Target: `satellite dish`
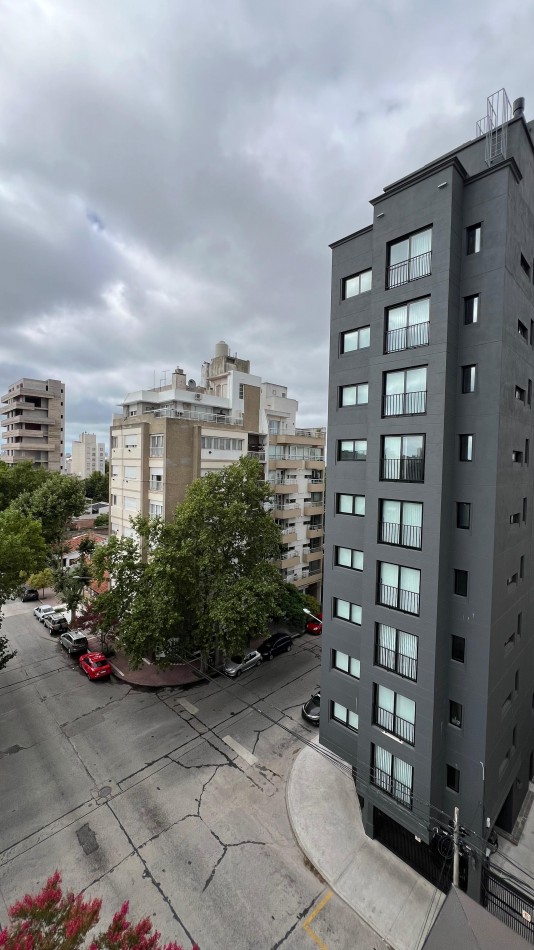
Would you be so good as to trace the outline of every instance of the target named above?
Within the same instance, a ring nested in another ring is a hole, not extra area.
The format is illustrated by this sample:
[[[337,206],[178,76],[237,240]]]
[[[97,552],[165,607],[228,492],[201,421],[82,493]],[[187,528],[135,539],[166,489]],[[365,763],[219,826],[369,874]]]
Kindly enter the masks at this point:
[[[187,385],[189,389],[193,389],[196,388],[196,384],[197,386],[195,379],[189,379]]]

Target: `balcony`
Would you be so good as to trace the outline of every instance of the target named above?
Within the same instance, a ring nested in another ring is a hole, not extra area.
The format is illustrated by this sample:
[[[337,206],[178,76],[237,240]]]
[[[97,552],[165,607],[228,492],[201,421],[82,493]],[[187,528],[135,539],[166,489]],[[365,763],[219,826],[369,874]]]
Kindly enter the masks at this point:
[[[375,645],[374,660],[375,665],[395,673],[403,678],[413,681],[417,681],[417,659],[414,657],[410,657],[376,643]]]
[[[296,492],[298,487],[298,483],[296,479],[289,479],[282,481],[278,480],[270,481],[269,483],[276,494],[286,494]]]
[[[429,321],[419,323],[386,331],[384,335],[384,353],[398,352],[422,346],[428,345],[429,341]]]
[[[273,517],[277,519],[285,519],[299,517],[301,516],[301,507],[296,503],[289,503],[282,505],[276,505],[272,510]]]
[[[308,525],[306,531],[306,538],[308,539],[321,538],[323,535],[323,527],[318,525]]]
[[[403,719],[394,713],[375,704],[374,709],[373,723],[393,735],[405,742],[411,745],[415,745],[415,724]]]
[[[304,515],[306,516],[321,515],[324,510],[324,502],[304,502]]]
[[[425,458],[404,458],[382,458],[380,466],[380,479],[384,481],[424,482]]]
[[[420,593],[383,584],[379,582],[377,585],[377,604],[388,607],[407,613],[415,615],[419,615],[420,599]]]
[[[285,570],[299,566],[301,563],[300,555],[294,552],[291,552],[284,555],[284,553],[281,557],[277,562],[277,566],[281,569]]]
[[[382,414],[384,417],[425,414],[426,412],[427,391],[397,393],[383,396]]]
[[[304,564],[310,565],[313,563],[320,571],[320,564],[323,559],[323,553],[321,548],[316,550],[303,552],[303,560]]]
[[[309,476],[305,476],[307,480],[307,485],[321,486],[313,490],[324,490],[324,477],[318,478],[310,478]]]
[[[247,452],[247,457],[255,459],[260,462],[265,462],[265,450],[252,450]]]
[[[386,289],[391,289],[422,278],[431,274],[431,269],[432,251],[426,251],[424,253],[401,262],[393,264],[387,267],[386,278]]]
[[[421,526],[387,522],[379,522],[379,542],[387,544],[418,549],[421,549],[422,539],[422,530]]]
[[[412,789],[382,770],[375,766],[371,771],[371,784],[378,788],[404,806],[411,810],[413,802],[413,796]]]
[[[325,463],[324,459],[305,459],[305,468],[309,470],[310,468],[311,470],[315,469],[319,471],[324,471]]]
[[[278,458],[269,458],[269,467],[274,467],[278,469],[302,469],[304,466],[304,459],[288,458],[290,457],[284,458],[278,457]]]
[[[150,479],[149,484],[149,490],[152,491],[159,492],[163,491],[163,482],[152,479]]]
[[[164,453],[164,446],[150,446],[149,453],[150,457],[163,457]]]
[[[288,528],[281,529],[281,539],[283,544],[288,545],[297,541],[297,533],[295,527],[290,527]]]

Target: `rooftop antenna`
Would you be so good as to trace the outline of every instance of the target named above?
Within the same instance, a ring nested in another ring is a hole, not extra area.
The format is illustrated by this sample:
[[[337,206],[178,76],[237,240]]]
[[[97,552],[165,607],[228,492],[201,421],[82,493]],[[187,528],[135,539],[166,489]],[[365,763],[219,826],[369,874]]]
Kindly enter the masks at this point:
[[[510,101],[504,87],[487,98],[487,113],[477,122],[476,131],[477,137],[485,134],[486,138],[485,153],[485,161],[489,168],[497,162],[506,158],[507,150],[507,124],[513,116]]]
[[[172,372],[169,370],[162,370],[163,375],[160,379],[160,388],[162,385],[165,386],[167,385],[166,379],[167,377],[167,373]]]

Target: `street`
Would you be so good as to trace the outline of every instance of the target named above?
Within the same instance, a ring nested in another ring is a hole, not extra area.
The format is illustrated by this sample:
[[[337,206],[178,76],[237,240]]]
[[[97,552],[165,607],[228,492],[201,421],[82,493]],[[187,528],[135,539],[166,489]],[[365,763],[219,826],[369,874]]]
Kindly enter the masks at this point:
[[[2,823],[0,834],[0,921],[5,922],[7,906],[28,891],[36,892],[50,873],[59,868],[66,888],[103,898],[102,923],[106,923],[124,900],[130,900],[132,920],[148,915],[166,940],[177,939],[187,950],[195,940],[203,950],[245,950],[286,947],[290,950],[380,947],[380,940],[318,877],[295,844],[285,805],[285,781],[301,743],[288,729],[312,739],[316,731],[301,720],[300,707],[319,683],[320,638],[305,636],[295,640],[293,650],[232,682],[223,676],[185,690],[139,691],[115,680],[91,683],[32,614],[32,604],[8,603],[2,630],[19,653],[0,675],[0,736]]]

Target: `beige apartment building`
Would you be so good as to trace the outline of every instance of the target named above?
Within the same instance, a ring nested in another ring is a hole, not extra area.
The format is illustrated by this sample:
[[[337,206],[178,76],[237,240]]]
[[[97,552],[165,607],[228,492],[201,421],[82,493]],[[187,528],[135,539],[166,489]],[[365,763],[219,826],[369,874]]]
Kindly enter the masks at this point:
[[[105,474],[105,443],[99,442],[98,444],[96,434],[84,432],[72,444],[72,455],[70,469],[70,474],[86,479],[95,471]]]
[[[2,460],[10,464],[22,461],[31,461],[34,467],[43,467],[50,471],[64,472],[65,420],[65,386],[63,382],[54,379],[40,380],[28,378],[22,378],[11,386],[1,398],[2,407]]]
[[[203,364],[200,384],[186,378],[180,367],[173,372],[170,384],[130,393],[124,400],[122,414],[114,417],[110,443],[110,531],[119,536],[134,536],[130,518],[138,514],[171,518],[177,504],[183,500],[187,486],[195,479],[214,471],[220,471],[246,454],[255,458],[263,465],[265,477],[275,491],[272,514],[282,531],[282,547],[279,567],[285,579],[320,599],[323,550],[325,428],[302,429],[295,426],[298,402],[287,397],[287,387],[263,381],[250,372],[250,362],[231,355],[228,345],[221,341],[216,345],[214,359]]]

